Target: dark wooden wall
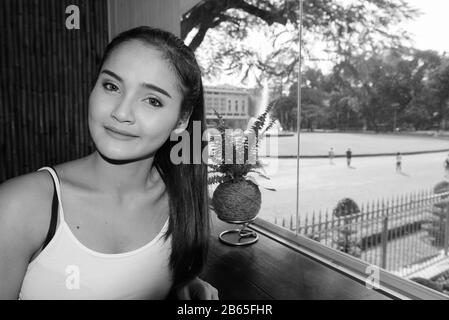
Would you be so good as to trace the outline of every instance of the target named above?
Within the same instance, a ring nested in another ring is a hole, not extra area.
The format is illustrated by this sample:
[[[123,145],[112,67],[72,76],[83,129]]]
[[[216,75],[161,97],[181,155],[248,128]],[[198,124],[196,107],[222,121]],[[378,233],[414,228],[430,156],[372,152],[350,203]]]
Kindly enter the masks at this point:
[[[110,38],[125,30],[142,25],[147,25],[163,29],[171,32],[179,36],[180,32],[181,2],[183,2],[183,6],[188,8],[198,1],[192,0],[108,0],[109,8],[109,32]]]
[[[87,109],[89,92],[104,48],[108,41],[107,0],[1,0],[0,5],[0,86],[0,182],[12,177],[35,170],[44,165],[52,165],[80,157],[92,150],[87,124]],[[68,15],[65,11],[66,7],[73,4],[80,8],[80,29],[67,30],[65,21]]]

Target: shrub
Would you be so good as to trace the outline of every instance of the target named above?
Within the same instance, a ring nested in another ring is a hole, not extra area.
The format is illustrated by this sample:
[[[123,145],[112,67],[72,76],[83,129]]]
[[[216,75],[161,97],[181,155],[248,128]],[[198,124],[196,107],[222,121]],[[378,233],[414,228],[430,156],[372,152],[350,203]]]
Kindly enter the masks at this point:
[[[337,250],[350,254],[356,257],[361,257],[361,250],[360,243],[353,237],[357,232],[355,227],[351,226],[352,216],[360,212],[360,210],[356,202],[349,198],[344,198],[338,202],[336,206],[333,211],[334,215],[339,218],[343,217],[343,225],[338,230],[337,238],[336,243]]]
[[[449,191],[449,182],[445,180],[443,180],[435,185],[433,191],[434,189],[434,193],[437,194],[443,193]]]
[[[361,212],[356,202],[350,198],[343,198],[343,199],[339,201],[333,211],[333,214],[337,217],[341,217]]]
[[[429,219],[423,227],[427,232],[431,240],[432,245],[440,247],[444,245],[444,240],[446,224],[446,219],[449,209],[449,200],[447,196],[443,196],[440,201],[436,202],[433,206],[431,212],[433,216]],[[449,181],[441,181],[435,185],[433,190],[435,194],[439,194],[444,193],[449,191]]]
[[[420,277],[417,277],[409,279],[411,280],[427,287],[437,291],[439,292],[443,292],[443,291],[440,285],[439,285],[435,282],[431,280]]]

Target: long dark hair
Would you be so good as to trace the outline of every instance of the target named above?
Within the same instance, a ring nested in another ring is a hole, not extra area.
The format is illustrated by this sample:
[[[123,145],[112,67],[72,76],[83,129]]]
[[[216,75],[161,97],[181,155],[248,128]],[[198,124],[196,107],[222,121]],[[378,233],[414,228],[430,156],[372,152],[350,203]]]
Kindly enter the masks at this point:
[[[184,284],[195,277],[201,272],[207,256],[210,227],[209,208],[209,201],[207,185],[207,165],[201,161],[198,165],[192,162],[194,156],[191,152],[189,157],[190,162],[175,165],[170,159],[170,151],[177,142],[173,141],[169,138],[155,154],[154,163],[166,186],[169,198],[170,221],[169,226],[164,238],[166,241],[172,235],[172,249],[170,259],[170,263],[173,273],[173,283],[174,287]],[[128,41],[139,41],[160,51],[172,67],[177,77],[179,88],[183,94],[181,106],[181,117],[190,115],[190,119],[186,130],[190,137],[190,150],[194,151],[193,144],[193,125],[194,121],[201,124],[201,137],[206,128],[205,119],[203,89],[200,69],[192,50],[185,45],[181,39],[166,31],[146,26],[142,26],[119,33],[107,46],[98,70],[99,73],[103,65],[114,49]],[[201,150],[207,150],[207,141],[201,141]]]

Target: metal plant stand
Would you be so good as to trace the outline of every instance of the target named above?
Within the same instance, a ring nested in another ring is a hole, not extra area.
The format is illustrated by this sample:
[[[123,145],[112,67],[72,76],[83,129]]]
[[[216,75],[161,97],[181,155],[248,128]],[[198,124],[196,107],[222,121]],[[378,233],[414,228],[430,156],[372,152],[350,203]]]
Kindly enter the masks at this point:
[[[226,230],[220,233],[218,237],[220,241],[228,245],[237,246],[241,246],[253,244],[258,241],[259,238],[256,232],[247,228],[249,224],[255,220],[255,217],[251,219],[244,221],[228,221],[222,220],[228,223],[235,224],[239,224],[243,227],[239,229],[234,229]]]

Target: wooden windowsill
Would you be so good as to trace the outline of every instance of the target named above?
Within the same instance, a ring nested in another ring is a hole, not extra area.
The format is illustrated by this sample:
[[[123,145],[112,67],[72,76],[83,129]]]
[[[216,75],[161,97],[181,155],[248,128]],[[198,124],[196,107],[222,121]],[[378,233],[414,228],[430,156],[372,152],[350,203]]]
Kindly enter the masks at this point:
[[[201,277],[216,287],[219,291],[220,300],[228,300],[232,299],[241,300],[272,299],[276,300],[325,299],[391,299],[395,297],[383,292],[367,288],[364,283],[309,256],[291,248],[259,232],[259,241],[253,245],[237,247],[226,245],[219,241],[218,234],[226,229],[235,229],[235,225],[225,223],[219,220],[212,214],[213,223],[209,258]]]

